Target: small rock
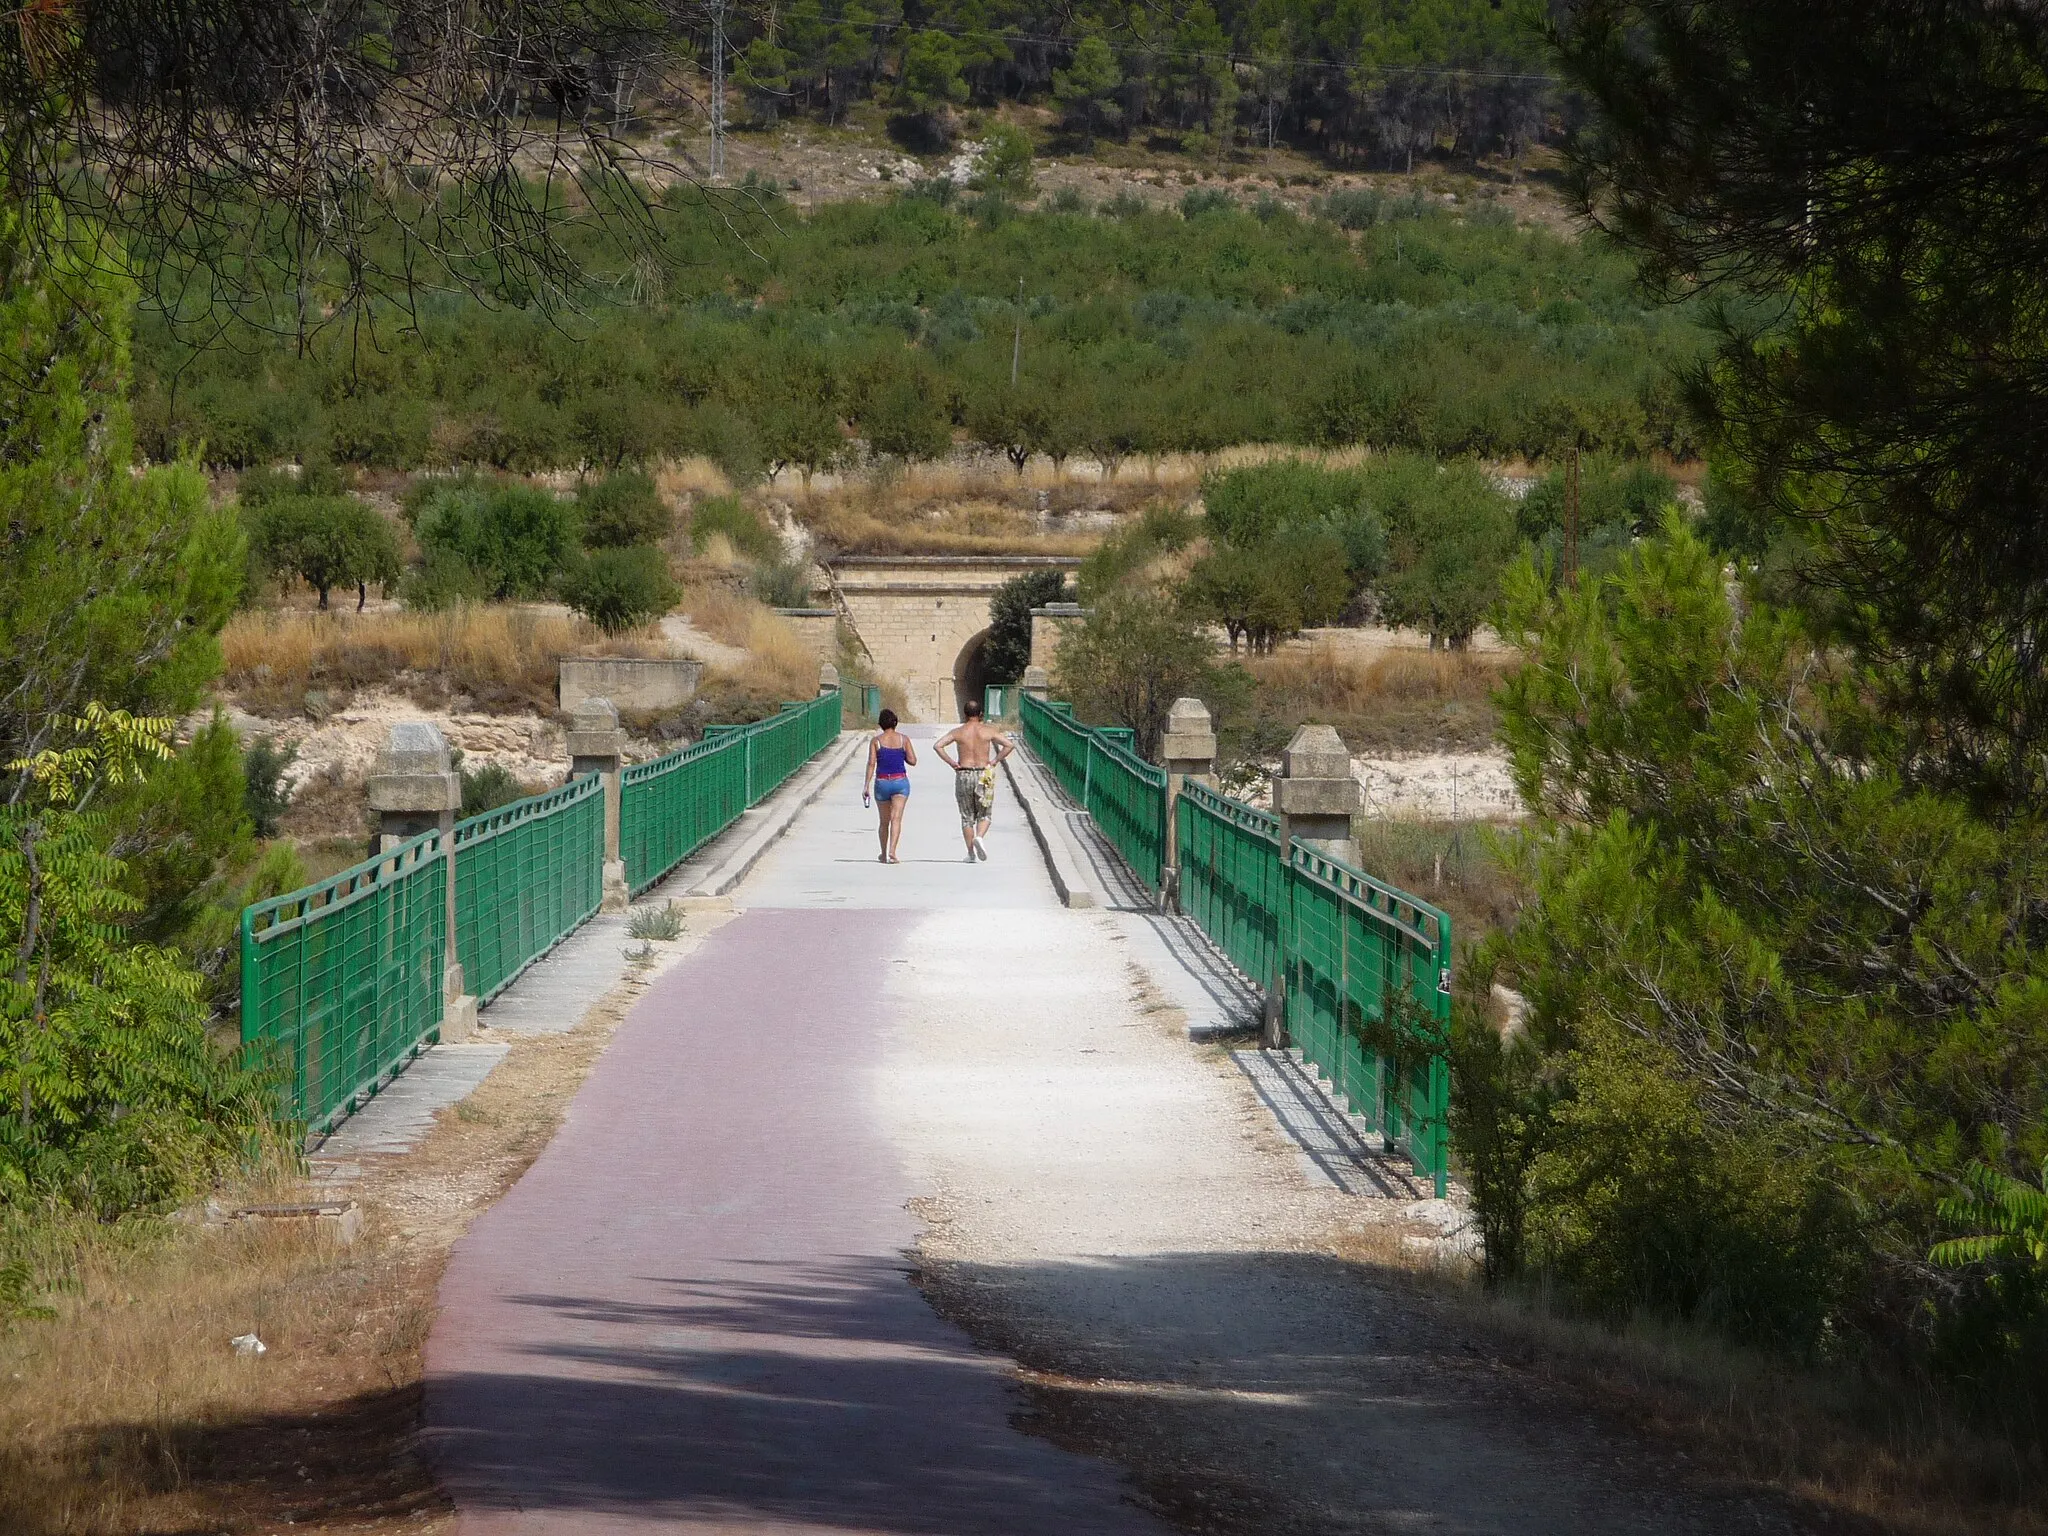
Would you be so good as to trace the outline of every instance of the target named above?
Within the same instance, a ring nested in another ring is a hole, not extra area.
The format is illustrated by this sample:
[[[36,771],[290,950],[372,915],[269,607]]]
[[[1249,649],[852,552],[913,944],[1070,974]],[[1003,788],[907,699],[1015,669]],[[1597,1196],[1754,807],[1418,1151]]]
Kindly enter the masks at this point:
[[[254,1332],[231,1338],[230,1343],[237,1356],[250,1357],[259,1356],[267,1352],[267,1347]]]

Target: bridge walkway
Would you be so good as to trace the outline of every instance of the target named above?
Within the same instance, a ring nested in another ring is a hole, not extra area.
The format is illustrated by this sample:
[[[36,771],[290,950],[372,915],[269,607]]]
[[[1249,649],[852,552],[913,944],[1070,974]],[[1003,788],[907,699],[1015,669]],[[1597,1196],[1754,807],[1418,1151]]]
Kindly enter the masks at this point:
[[[1091,987],[1120,988],[1120,974],[1033,974],[1034,939],[1068,921],[1014,805],[1002,806],[988,864],[964,864],[948,772],[930,756],[928,731],[898,866],[877,863],[873,813],[859,805],[860,759],[847,766],[740,891],[741,912],[660,982],[619,1030],[537,1163],[454,1251],[428,1351],[428,1435],[467,1532],[804,1531],[1147,1533],[1166,1529],[1131,1503],[1115,1470],[1017,1431],[1007,1361],[976,1349],[928,1306],[907,1270],[920,1225],[906,1207],[928,1190],[889,1135],[875,1072],[905,1006],[1008,1011],[1026,1028],[1033,1012],[1081,1003]]]

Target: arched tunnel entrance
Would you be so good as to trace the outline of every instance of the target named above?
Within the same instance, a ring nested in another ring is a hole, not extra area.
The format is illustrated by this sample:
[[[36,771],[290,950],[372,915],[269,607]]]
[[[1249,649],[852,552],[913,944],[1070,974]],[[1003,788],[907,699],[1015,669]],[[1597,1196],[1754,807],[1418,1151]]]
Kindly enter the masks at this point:
[[[982,701],[989,678],[986,661],[986,643],[989,631],[985,628],[969,639],[958,654],[952,670],[955,696],[956,719],[964,718],[964,706],[969,700]]]

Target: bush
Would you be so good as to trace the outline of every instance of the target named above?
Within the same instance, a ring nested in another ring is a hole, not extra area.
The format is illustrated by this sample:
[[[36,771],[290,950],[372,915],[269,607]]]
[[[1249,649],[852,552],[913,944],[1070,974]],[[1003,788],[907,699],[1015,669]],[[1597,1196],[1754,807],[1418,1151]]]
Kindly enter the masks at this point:
[[[778,560],[756,566],[750,575],[748,584],[750,593],[757,601],[774,608],[802,608],[808,606],[811,598],[810,566],[806,561]]]
[[[592,552],[562,583],[562,596],[572,609],[613,635],[643,626],[672,609],[681,594],[670,574],[666,556],[657,549],[641,546],[627,549],[603,549]]]
[[[429,549],[421,562],[408,571],[401,585],[400,596],[407,607],[426,612],[442,612],[464,604],[486,601],[491,594],[493,583],[487,573],[480,572],[459,554],[447,549]]]
[[[1202,485],[1206,516],[1213,531],[1226,542],[1248,550],[1281,533],[1328,533],[1341,543],[1348,572],[1356,584],[1376,577],[1385,557],[1386,531],[1382,516],[1374,506],[1372,473],[1359,470],[1331,470],[1306,461],[1289,459],[1206,475]]]
[[[491,761],[474,770],[463,764],[459,750],[453,754],[461,786],[460,817],[465,819],[484,814],[528,797],[532,791],[502,764]]]
[[[580,539],[577,508],[543,490],[517,484],[496,484],[474,479],[428,483],[408,505],[416,537],[425,556],[454,557],[483,579],[488,597],[499,600],[535,598],[550,593],[575,559]]]
[[[651,477],[638,470],[620,470],[579,488],[577,502],[583,543],[588,549],[617,548],[658,544],[672,531],[672,518]]]
[[[722,534],[739,554],[756,561],[771,562],[780,558],[783,552],[781,540],[760,516],[737,496],[709,496],[698,501],[691,514],[689,532],[693,552],[702,553],[712,535]]]
[[[991,619],[982,655],[989,681],[997,683],[1017,682],[1030,662],[1032,630],[1031,609],[1066,599],[1067,591],[1065,573],[1058,570],[1028,572],[1005,581],[991,597]]]
[[[244,804],[255,836],[266,839],[276,836],[280,818],[289,805],[290,795],[283,783],[284,772],[296,761],[298,748],[295,742],[279,747],[271,737],[263,736],[255,739],[243,752]]]
[[[252,550],[272,575],[301,578],[318,593],[320,608],[327,608],[332,587],[355,586],[359,588],[359,609],[366,603],[368,583],[393,584],[401,574],[397,538],[389,522],[373,508],[347,495],[282,494],[258,501],[245,512]]]
[[[1378,584],[1382,615],[1389,623],[1419,626],[1428,632],[1431,646],[1463,647],[1500,596],[1502,574],[1516,546],[1513,515],[1502,492],[1480,468],[1468,462],[1441,464],[1423,459],[1396,461],[1373,478],[1373,495],[1390,531],[1388,570]]]
[[[1220,189],[1197,188],[1185,193],[1179,205],[1184,218],[1192,220],[1211,213],[1235,211],[1236,203],[1229,193]]]

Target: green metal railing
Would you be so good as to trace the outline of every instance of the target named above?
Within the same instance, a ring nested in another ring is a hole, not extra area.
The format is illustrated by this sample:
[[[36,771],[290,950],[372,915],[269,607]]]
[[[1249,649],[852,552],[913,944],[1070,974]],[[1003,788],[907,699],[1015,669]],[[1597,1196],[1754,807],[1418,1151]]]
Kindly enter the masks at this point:
[[[1446,913],[1298,843],[1290,849],[1281,926],[1287,1033],[1361,1118],[1390,1145],[1400,1147],[1443,1195],[1450,1163],[1447,1130],[1451,925]]]
[[[449,838],[432,832],[317,884],[246,908],[241,931],[242,1038],[253,1054],[276,1065],[284,1082],[287,1116],[317,1135],[347,1116],[440,1033],[448,953],[448,878],[454,863],[454,949],[469,993],[486,1002],[597,911],[601,901],[605,850],[603,778],[593,775],[456,824]],[[839,735],[842,700],[837,692],[788,706],[766,722],[707,731],[707,741],[621,773],[620,851],[635,893],[654,883],[779,785]]]
[[[446,862],[439,833],[433,831],[310,887],[251,905],[241,914],[242,1036],[254,1056],[280,1071],[291,1117],[318,1133],[352,1112],[423,1046],[437,1038],[442,1016],[446,937]]]
[[[525,968],[596,913],[601,900],[604,847],[603,779],[594,773],[557,789],[457,823],[453,831],[456,865],[456,947],[467,990],[483,1003],[498,995]]]
[[[1186,782],[1174,804],[1179,904],[1229,960],[1260,988],[1281,990],[1290,1038],[1354,1111],[1444,1193],[1449,1174],[1447,1037],[1452,931],[1446,914],[1349,866],[1296,843],[1283,861],[1279,819],[1193,782]],[[1157,891],[1164,854],[1166,774],[1138,757],[1129,730],[1079,724],[1068,705],[1025,696],[1020,702],[1026,743],[1074,800],[1087,809],[1140,878]]]
[[[1185,783],[1176,805],[1180,905],[1239,970],[1264,986],[1280,973],[1281,916],[1285,909],[1285,883],[1280,856],[1280,825],[1277,818],[1219,794],[1196,782]]]
[[[768,794],[839,735],[843,698],[835,691],[811,701],[786,704],[776,716],[747,726],[709,726],[702,742],[665,757],[627,769],[622,776],[621,847],[629,887],[636,893],[657,881]]]
[[[1089,812],[1142,881],[1157,892],[1165,859],[1165,772],[1139,757],[1128,729],[1087,727],[1073,720],[1070,707],[1024,695],[1019,701],[1025,741],[1078,803]]]

